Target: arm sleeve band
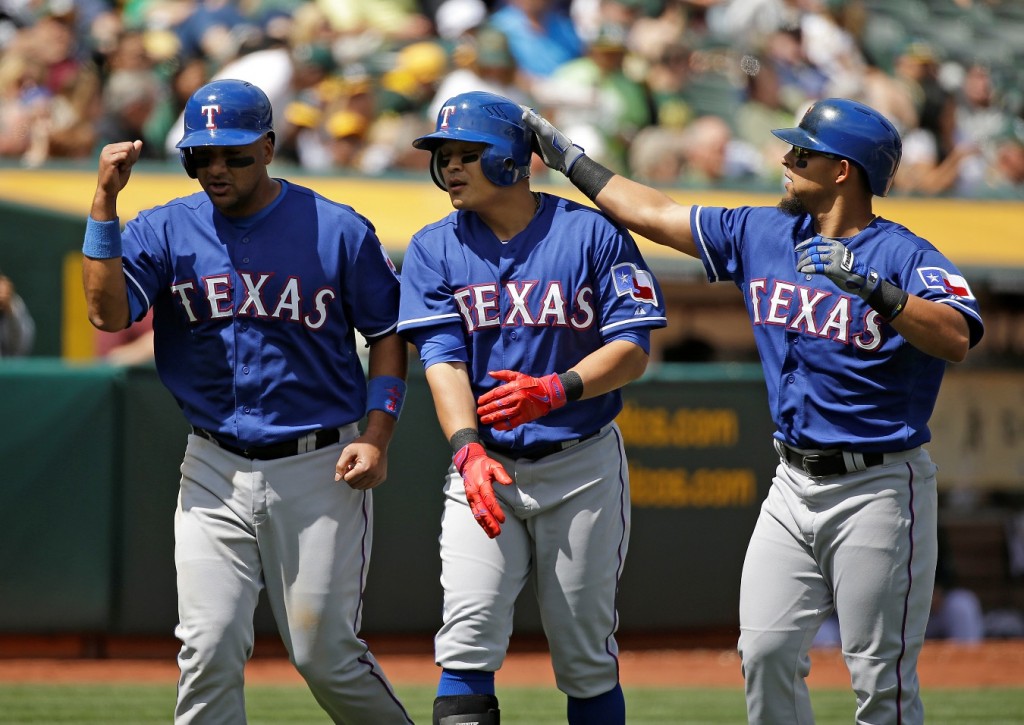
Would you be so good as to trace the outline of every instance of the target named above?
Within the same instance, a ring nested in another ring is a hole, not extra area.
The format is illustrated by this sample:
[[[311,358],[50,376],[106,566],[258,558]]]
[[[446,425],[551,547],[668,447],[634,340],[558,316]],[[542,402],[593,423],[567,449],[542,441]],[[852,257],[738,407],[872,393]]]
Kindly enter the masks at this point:
[[[866,300],[869,306],[877,312],[888,322],[894,320],[904,309],[909,299],[909,293],[885,280],[881,280]]]
[[[122,245],[119,219],[101,222],[88,217],[82,251],[84,255],[93,259],[110,259],[122,256]]]
[[[583,382],[579,374],[574,371],[569,371],[558,376],[564,390],[568,402],[579,400],[583,394],[584,388]]]
[[[370,379],[368,385],[368,393],[367,410],[380,410],[391,415],[397,420],[400,416],[406,393],[406,382],[400,378],[392,376],[378,376]]]
[[[573,165],[568,175],[570,181],[592,201],[596,201],[596,197],[605,186],[615,173],[583,154]]]
[[[464,428],[455,432],[450,439],[450,443],[453,453],[457,452],[466,445],[470,443],[479,443],[480,439],[478,431],[471,428]]]

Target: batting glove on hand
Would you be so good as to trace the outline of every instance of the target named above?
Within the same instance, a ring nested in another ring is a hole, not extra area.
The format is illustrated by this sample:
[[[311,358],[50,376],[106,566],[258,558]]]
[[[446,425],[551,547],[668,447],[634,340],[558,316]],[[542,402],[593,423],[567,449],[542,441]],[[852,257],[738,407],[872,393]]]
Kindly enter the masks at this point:
[[[488,372],[491,377],[507,382],[479,397],[477,413],[482,423],[492,425],[496,430],[507,431],[543,416],[552,410],[562,407],[567,403],[566,393],[558,375],[554,373],[540,378],[532,377],[519,372],[507,370]]]
[[[454,454],[453,461],[463,479],[467,499],[472,513],[489,538],[496,538],[501,532],[500,524],[505,522],[505,516],[495,496],[492,482],[496,481],[504,486],[514,482],[501,464],[489,457],[481,444],[474,442],[465,445]]]
[[[877,271],[857,261],[853,253],[841,241],[816,236],[803,242],[796,247],[796,251],[801,254],[796,264],[797,270],[805,274],[823,274],[845,291],[851,292],[866,300],[879,284],[879,275]]]
[[[528,106],[519,106],[523,111],[522,121],[534,132],[534,149],[548,167],[559,171],[568,176],[574,164],[585,153],[582,148],[574,144],[567,136]]]

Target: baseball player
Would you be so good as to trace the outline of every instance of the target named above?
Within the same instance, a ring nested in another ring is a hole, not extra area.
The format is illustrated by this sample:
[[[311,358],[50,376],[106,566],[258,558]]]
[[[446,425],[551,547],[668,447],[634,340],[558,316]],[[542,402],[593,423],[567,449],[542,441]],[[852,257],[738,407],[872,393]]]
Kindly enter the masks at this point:
[[[396,334],[399,280],[370,222],[352,209],[267,173],[275,152],[271,105],[261,88],[239,80],[219,80],[203,86],[187,101],[185,133],[178,144],[182,165],[203,191],[139,213],[121,233],[115,205],[141,149],[141,141],[110,144],[101,150],[97,186],[84,239],[84,283],[90,321],[101,330],[119,331],[154,309],[155,364],[192,426],[184,456],[175,524],[180,675],[175,723],[244,723],[243,670],[253,648],[253,615],[260,590],[265,590],[284,644],[320,705],[335,722],[396,724],[412,722],[358,632],[372,536],[372,490],[386,479],[386,450],[402,406],[407,362],[405,342]],[[365,378],[354,340],[357,329],[369,343],[369,382]],[[356,426],[367,415],[364,433]]]
[[[504,659],[512,630],[514,602],[529,577],[533,580],[558,686],[568,697],[569,723],[625,723],[625,703],[618,679],[616,594],[627,548],[630,522],[628,475],[621,434],[613,421],[622,406],[619,388],[645,372],[651,329],[666,325],[660,291],[630,235],[596,211],[555,196],[530,191],[531,134],[522,123],[519,107],[503,96],[471,91],[447,100],[439,111],[435,132],[416,139],[414,147],[431,151],[430,176],[449,196],[456,211],[413,236],[403,266],[399,332],[418,347],[441,427],[455,454],[444,484],[445,499],[440,544],[444,596],[443,623],[435,639],[435,660],[442,670],[433,712],[434,725],[500,722],[494,678]]]
[[[780,462],[749,543],[741,580],[739,643],[750,723],[812,723],[813,717],[805,678],[809,670],[808,649],[820,624],[834,609],[840,619],[842,646],[857,698],[857,723],[921,723],[923,716],[916,665],[925,634],[936,564],[936,468],[923,446],[930,438],[928,425],[947,361],[960,362],[984,333],[977,302],[959,270],[929,242],[872,212],[872,197],[887,194],[901,158],[901,140],[894,126],[874,109],[852,100],[831,98],[814,103],[796,127],[772,131],[793,147],[783,156],[787,191],[777,207],[682,207],[662,193],[612,173],[595,162],[541,116],[525,109],[524,120],[537,134],[546,164],[561,171],[613,218],[639,234],[702,260],[710,281],[731,280],[742,290],[765,373]]]
[[[14,284],[8,276],[0,272],[0,358],[28,356],[31,352],[34,344],[36,328],[34,319],[20,295],[16,292]]]

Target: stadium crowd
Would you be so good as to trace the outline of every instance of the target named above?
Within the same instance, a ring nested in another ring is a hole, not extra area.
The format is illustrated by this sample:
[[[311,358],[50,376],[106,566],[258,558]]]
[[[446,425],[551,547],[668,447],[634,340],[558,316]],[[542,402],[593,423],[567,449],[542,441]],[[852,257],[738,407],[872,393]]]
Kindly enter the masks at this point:
[[[278,159],[313,172],[379,174],[424,171],[427,159],[409,143],[430,129],[442,100],[468,89],[491,90],[539,109],[605,165],[651,184],[714,186],[778,184],[784,148],[768,129],[791,125],[814,100],[835,95],[860,100],[884,112],[900,129],[906,146],[894,193],[1024,199],[1024,2],[1010,0],[0,0],[0,158],[34,167],[57,161],[93,160],[109,141],[142,138],[146,160],[176,160],[183,102],[200,86],[213,78],[238,77],[261,85],[272,100],[276,116]]]

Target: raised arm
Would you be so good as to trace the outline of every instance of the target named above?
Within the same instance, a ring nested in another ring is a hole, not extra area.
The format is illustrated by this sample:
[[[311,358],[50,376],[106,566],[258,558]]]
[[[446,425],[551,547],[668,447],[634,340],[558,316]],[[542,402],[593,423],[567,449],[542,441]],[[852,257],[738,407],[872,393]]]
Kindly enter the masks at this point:
[[[654,242],[677,250],[691,256],[698,256],[690,225],[691,207],[678,204],[663,192],[616,174],[587,156],[582,148],[576,145],[563,133],[544,118],[531,109],[523,106],[523,121],[535,134],[537,152],[548,167],[564,173],[573,184],[612,218],[635,233],[647,238]]]
[[[112,143],[102,149],[99,160],[97,185],[90,213],[83,250],[83,283],[89,320],[98,329],[111,332],[123,329],[130,323],[126,283],[121,262],[121,239],[116,204],[118,194],[128,183],[133,165],[138,160],[142,145],[142,141]]]

